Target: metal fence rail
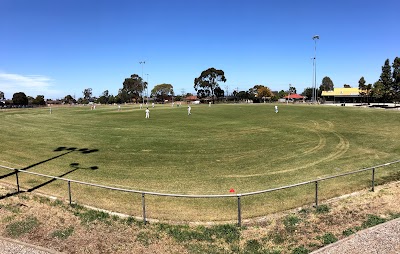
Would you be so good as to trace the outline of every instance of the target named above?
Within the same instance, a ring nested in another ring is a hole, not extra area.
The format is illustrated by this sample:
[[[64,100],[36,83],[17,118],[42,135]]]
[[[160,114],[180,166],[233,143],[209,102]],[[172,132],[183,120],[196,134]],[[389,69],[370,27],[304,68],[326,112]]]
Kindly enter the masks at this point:
[[[97,184],[74,180],[66,178],[42,174],[0,165],[0,168],[11,170],[16,176],[17,193],[20,193],[19,173],[24,173],[53,179],[54,180],[60,180],[68,183],[68,190],[69,204],[72,204],[71,183],[73,183],[116,191],[141,194],[142,204],[143,222],[146,223],[146,207],[145,196],[148,195],[168,197],[187,198],[237,198],[237,223],[240,227],[242,223],[242,217],[241,198],[246,196],[257,195],[296,187],[309,184],[315,184],[315,206],[318,206],[318,184],[319,182],[341,177],[359,173],[371,170],[372,174],[371,179],[371,190],[374,191],[375,183],[375,170],[384,167],[398,163],[400,163],[400,160],[393,161],[371,167],[349,172],[303,182],[269,189],[257,191],[238,194],[205,195],[196,195],[180,194],[166,193],[143,191],[131,189],[120,188]]]

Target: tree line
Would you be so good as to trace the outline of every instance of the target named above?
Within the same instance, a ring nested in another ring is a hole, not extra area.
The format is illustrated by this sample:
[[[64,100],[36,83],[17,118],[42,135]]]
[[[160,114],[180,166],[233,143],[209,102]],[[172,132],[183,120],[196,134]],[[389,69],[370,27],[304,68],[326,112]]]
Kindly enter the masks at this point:
[[[380,76],[378,80],[372,84],[367,82],[363,76],[359,79],[358,84],[358,89],[360,90],[360,94],[363,100],[367,102],[400,102],[400,58],[396,57],[390,66],[390,60],[386,59],[382,67],[382,71]],[[318,95],[320,96],[322,91],[332,91],[334,87],[333,81],[327,76],[322,79],[322,82],[318,90]],[[312,92],[312,88],[306,88],[302,95],[311,96]],[[342,86],[345,88],[351,88],[351,85],[345,84]]]
[[[98,97],[94,97],[91,88],[87,88],[82,92],[83,96],[77,99],[69,94],[59,101],[68,104],[74,103],[85,104],[92,102],[104,104],[123,103],[138,103],[150,100],[157,102],[163,102],[171,100],[178,101],[193,94],[181,92],[181,95],[176,95],[173,88],[173,85],[165,83],[157,85],[148,93],[148,83],[141,77],[137,74],[133,74],[129,77],[125,78],[116,96],[111,95],[107,89]],[[224,71],[213,68],[202,71],[199,77],[195,78],[193,85],[199,99],[206,99],[214,102],[220,100],[233,100],[238,101],[247,100],[251,100],[255,102],[270,101],[275,101],[289,94],[293,94],[297,92],[295,87],[289,84],[289,90],[273,91],[267,86],[261,85],[255,85],[247,90],[240,91],[237,89],[230,94],[222,89],[220,84],[227,81]],[[364,77],[361,77],[358,83],[358,87],[361,91],[360,95],[368,101],[383,102],[400,102],[400,58],[396,57],[390,66],[389,58],[384,63],[379,80],[372,84],[366,84]],[[13,95],[12,102],[15,105],[45,105],[46,103],[43,95],[38,95],[34,98],[26,95],[22,92],[18,92]],[[323,91],[330,91],[334,89],[334,84],[330,77],[325,76],[322,80],[321,84],[317,90],[319,97]],[[301,94],[311,99],[313,89],[307,86]],[[0,90],[0,100],[4,100],[4,93]],[[344,83],[343,87],[352,87]]]

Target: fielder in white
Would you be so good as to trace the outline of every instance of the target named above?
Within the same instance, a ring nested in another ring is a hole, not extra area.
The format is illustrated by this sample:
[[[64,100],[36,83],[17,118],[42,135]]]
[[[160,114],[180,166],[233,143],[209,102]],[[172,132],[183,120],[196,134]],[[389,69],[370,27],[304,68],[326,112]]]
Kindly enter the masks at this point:
[[[275,113],[278,113],[278,107],[279,106],[275,105]]]
[[[191,108],[189,104],[188,109],[188,115],[191,115]]]
[[[145,118],[149,118],[150,109],[149,111],[148,107],[145,111],[146,113]]]

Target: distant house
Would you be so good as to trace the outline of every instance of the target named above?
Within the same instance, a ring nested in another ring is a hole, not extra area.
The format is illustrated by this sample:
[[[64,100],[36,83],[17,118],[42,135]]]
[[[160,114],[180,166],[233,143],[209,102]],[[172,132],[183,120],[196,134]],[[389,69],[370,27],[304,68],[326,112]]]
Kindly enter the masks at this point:
[[[198,97],[193,95],[192,96],[188,96],[184,99],[187,101],[194,101],[198,100]]]
[[[361,93],[366,93],[366,91],[359,90],[358,88],[334,88],[334,90],[332,91],[322,91],[321,97],[327,102],[340,103],[357,103],[362,101],[362,97]]]
[[[185,99],[185,100],[188,104],[190,103],[194,104],[198,104],[200,102],[197,96],[191,95],[193,96],[187,96]]]
[[[282,97],[286,100],[292,101],[295,102],[304,102],[305,97],[298,94],[290,94],[288,95],[284,97]]]

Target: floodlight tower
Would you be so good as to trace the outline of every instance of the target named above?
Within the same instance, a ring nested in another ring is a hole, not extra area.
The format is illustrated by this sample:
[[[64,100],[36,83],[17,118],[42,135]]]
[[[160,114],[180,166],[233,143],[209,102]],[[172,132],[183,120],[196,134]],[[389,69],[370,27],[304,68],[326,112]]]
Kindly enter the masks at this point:
[[[145,74],[147,77],[146,83],[147,83],[146,91],[147,103],[148,101],[149,96],[148,93],[148,87],[149,85],[148,80],[149,74]]]
[[[319,35],[315,35],[311,38],[313,39],[315,43],[314,50],[313,67],[313,85],[313,102],[316,102],[317,100],[317,90],[316,73],[316,44],[318,39],[319,41]]]
[[[145,62],[146,61],[140,61],[139,64],[141,64],[142,68],[142,77],[141,75],[142,83],[142,93],[143,105],[144,107],[144,89],[143,74],[143,69]]]

